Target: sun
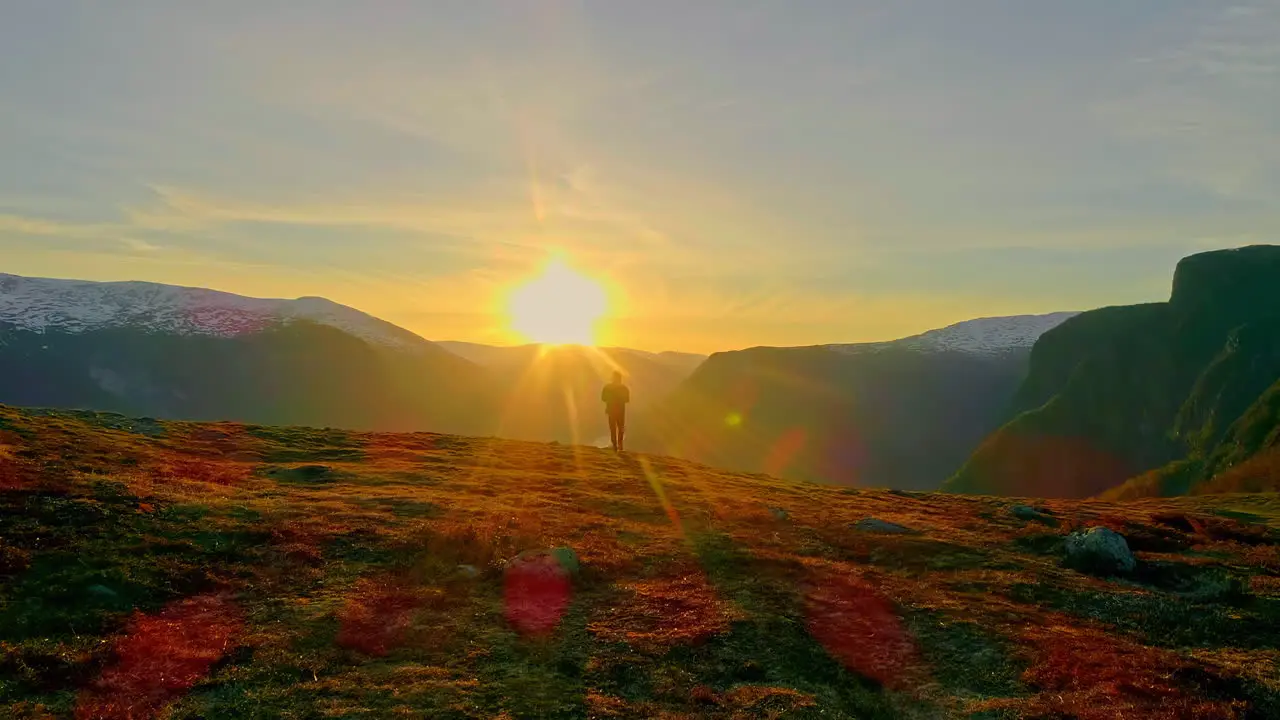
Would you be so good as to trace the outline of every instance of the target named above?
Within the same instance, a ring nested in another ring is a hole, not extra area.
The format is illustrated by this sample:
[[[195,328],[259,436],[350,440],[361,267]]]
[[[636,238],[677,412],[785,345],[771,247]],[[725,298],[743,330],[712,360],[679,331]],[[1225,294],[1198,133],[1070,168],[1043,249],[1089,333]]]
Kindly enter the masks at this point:
[[[595,344],[596,326],[607,310],[607,295],[602,284],[573,269],[561,258],[553,258],[543,269],[541,273],[512,292],[508,300],[508,311],[511,330],[530,342],[559,345],[567,344],[590,345]]]

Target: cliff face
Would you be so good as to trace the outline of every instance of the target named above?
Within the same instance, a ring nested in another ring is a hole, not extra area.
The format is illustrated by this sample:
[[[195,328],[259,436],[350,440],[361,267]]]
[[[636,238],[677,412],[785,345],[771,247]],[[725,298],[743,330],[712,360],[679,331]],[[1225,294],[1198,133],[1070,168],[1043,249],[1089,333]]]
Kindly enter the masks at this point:
[[[1280,246],[1261,245],[1235,249],[1202,253],[1184,258],[1175,269],[1170,305],[1182,313],[1211,315],[1225,321],[1255,317],[1259,311],[1269,308],[1274,314],[1280,303]]]
[[[1146,479],[1141,494],[1179,494],[1221,472],[1225,450],[1220,449],[1233,426],[1280,377],[1280,246],[1255,246],[1193,255],[1178,263],[1169,302],[1098,309],[1075,317],[1041,337],[1032,351],[1029,374],[1016,396],[1013,417],[986,440],[944,487],[959,492],[1080,497],[1101,493],[1145,472],[1156,471],[1163,480]]]

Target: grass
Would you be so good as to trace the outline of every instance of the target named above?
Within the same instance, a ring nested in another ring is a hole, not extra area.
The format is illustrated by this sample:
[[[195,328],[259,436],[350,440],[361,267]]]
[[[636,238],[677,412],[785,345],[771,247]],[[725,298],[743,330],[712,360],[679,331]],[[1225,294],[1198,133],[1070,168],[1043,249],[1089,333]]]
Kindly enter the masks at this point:
[[[0,716],[20,718],[489,718],[686,717],[745,718],[1265,717],[1280,701],[1280,501],[1275,494],[1204,496],[1161,500],[1041,502],[1055,523],[1018,519],[1008,508],[1023,501],[924,493],[905,494],[808,485],[717,470],[673,459],[617,455],[593,448],[419,434],[378,434],[153,421],[0,407]],[[1139,570],[1128,578],[1096,578],[1062,567],[1062,537],[1092,524],[1124,532],[1139,553]],[[506,564],[523,551],[572,547],[581,569],[548,585],[513,583]],[[865,516],[903,524],[911,534],[866,533],[853,526]],[[519,617],[533,606],[554,624],[546,633]]]

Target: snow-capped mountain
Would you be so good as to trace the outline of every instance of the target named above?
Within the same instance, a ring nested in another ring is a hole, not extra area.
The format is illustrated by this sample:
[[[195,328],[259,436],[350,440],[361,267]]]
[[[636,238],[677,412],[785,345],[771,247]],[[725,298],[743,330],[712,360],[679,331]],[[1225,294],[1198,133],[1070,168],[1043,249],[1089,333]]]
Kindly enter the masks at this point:
[[[1000,354],[1015,350],[1024,350],[1032,347],[1040,336],[1079,313],[1077,312],[1057,312],[1048,314],[982,318],[966,321],[893,341],[849,344],[836,344],[825,346],[833,350],[853,354],[892,349],[902,349],[939,352],[947,351],[986,355]]]
[[[140,328],[150,332],[231,337],[298,320],[331,326],[373,343],[405,350],[420,349],[431,344],[416,334],[355,309],[318,297],[305,297],[293,300],[252,298],[214,290],[141,282],[99,282],[26,277],[0,273],[0,323],[12,325],[19,329],[36,332],[60,331],[74,333],[116,327]]]

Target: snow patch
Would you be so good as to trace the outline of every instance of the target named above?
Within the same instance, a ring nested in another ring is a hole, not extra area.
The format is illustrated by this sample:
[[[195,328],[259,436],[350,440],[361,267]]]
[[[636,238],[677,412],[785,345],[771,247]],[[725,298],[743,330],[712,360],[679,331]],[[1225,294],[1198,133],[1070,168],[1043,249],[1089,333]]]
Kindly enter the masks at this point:
[[[1075,312],[1059,312],[1043,315],[1029,315],[975,319],[901,339],[885,342],[826,345],[829,349],[850,354],[858,354],[889,349],[906,349],[927,352],[942,352],[947,351],[995,355],[1015,350],[1031,348],[1040,336],[1079,313]]]

